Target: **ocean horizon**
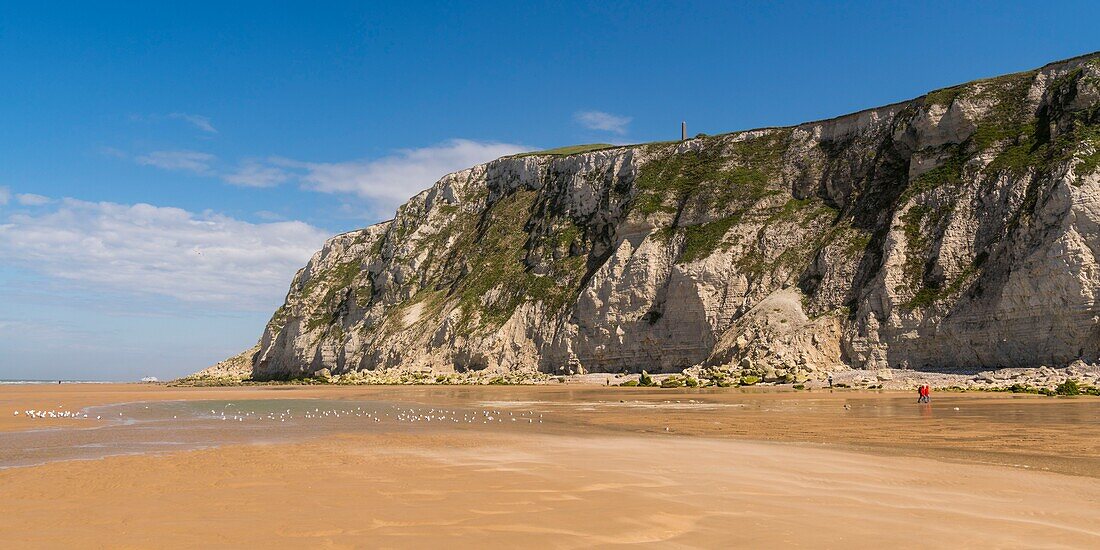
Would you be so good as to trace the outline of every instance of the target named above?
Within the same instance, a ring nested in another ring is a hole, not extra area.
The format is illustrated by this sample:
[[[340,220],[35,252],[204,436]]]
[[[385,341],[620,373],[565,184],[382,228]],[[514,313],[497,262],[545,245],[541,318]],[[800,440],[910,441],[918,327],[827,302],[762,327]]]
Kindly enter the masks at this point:
[[[50,379],[0,379],[0,385],[19,385],[42,384],[56,384],[59,382],[66,384],[78,383],[85,384],[104,384],[121,383],[138,382],[141,380],[90,380]]]

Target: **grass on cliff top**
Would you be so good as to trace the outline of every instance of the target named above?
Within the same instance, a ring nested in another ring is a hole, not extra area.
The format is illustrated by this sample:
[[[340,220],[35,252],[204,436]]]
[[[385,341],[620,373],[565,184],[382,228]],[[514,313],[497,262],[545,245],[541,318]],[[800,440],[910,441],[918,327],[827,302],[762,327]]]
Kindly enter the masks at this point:
[[[943,163],[913,180],[900,198],[902,203],[917,201],[902,218],[908,246],[905,275],[913,296],[907,304],[910,309],[930,306],[957,293],[980,272],[980,262],[976,257],[974,263],[946,281],[927,280],[926,273],[935,259],[931,245],[941,235],[954,209],[954,202],[949,198],[965,179],[968,166],[980,166],[979,174],[987,183],[1003,176],[1029,178],[1023,203],[1009,228],[1028,221],[1038,200],[1040,183],[1050,178],[1062,163],[1074,161],[1075,185],[1100,166],[1100,115],[1095,108],[1061,114],[1063,130],[1053,136],[1043,112],[1034,112],[1027,97],[1037,72],[1031,71],[983,80],[935,92],[927,96],[926,102],[947,105],[962,96],[989,103],[990,107],[971,136],[963,143],[945,148]],[[1079,67],[1058,77],[1049,84],[1049,94],[1055,98],[1072,98],[1076,88],[1085,80],[1085,72]],[[993,159],[983,166],[973,162],[980,155],[991,155]]]
[[[595,143],[593,144],[581,144],[525,153],[515,155],[516,157],[539,156],[543,155],[556,156],[565,156],[590,152],[617,147],[615,145],[603,143]]]
[[[664,154],[642,165],[637,181],[639,192],[635,205],[640,212],[647,215],[663,211],[671,214],[677,212],[682,205],[693,198],[704,200],[718,210],[725,211],[732,205],[737,210],[743,210],[771,192],[777,192],[768,185],[777,179],[778,167],[790,133],[790,129],[780,129],[763,135],[730,143],[721,150],[712,149]]]
[[[835,211],[818,198],[790,199],[778,205],[773,200],[765,204],[760,201],[787,191],[777,170],[789,145],[790,129],[776,129],[765,134],[733,142],[709,150],[664,153],[642,166],[637,182],[639,190],[634,206],[644,215],[659,213],[676,216],[671,227],[661,228],[656,236],[665,239],[682,234],[683,246],[676,263],[688,263],[706,258],[719,249],[730,246],[726,236],[730,229],[748,217],[756,217],[766,230],[787,223],[797,223],[805,227],[813,227],[809,243],[817,247],[825,226],[814,221],[823,214],[836,215]],[[756,275],[776,266],[773,255],[755,250],[746,252],[739,266]],[[798,270],[814,250],[807,249],[805,254],[785,254],[783,267]],[[711,211],[701,223],[682,223],[681,212],[690,212],[688,220],[701,210]]]

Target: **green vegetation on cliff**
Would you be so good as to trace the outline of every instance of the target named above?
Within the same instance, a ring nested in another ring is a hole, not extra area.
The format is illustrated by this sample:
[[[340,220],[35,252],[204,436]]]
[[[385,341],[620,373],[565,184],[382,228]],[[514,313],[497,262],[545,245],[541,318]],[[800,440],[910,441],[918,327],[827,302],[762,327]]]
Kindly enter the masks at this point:
[[[323,272],[312,274],[310,280],[302,289],[303,294],[312,294],[316,288],[323,286],[326,290],[323,296],[317,301],[317,305],[306,323],[307,330],[314,330],[322,326],[336,322],[333,312],[337,310],[338,302],[342,301],[350,290],[353,282],[361,271],[361,261],[357,259],[340,263],[330,269]]]
[[[1029,178],[1024,204],[1010,227],[1015,227],[1029,220],[1039,192],[1038,185],[1066,163],[1076,158],[1075,175],[1080,178],[1095,171],[1100,161],[1100,119],[1096,107],[1072,114],[1050,112],[1076,94],[1084,75],[1083,69],[1078,68],[1061,75],[1049,84],[1046,93],[1054,105],[1036,109],[1029,94],[1038,72],[1032,71],[977,81],[927,94],[925,103],[948,107],[961,99],[986,107],[972,134],[961,143],[946,145],[936,154],[942,159],[937,166],[914,179],[902,195],[902,203],[912,203],[901,217],[907,245],[905,272],[912,297],[905,305],[911,309],[928,307],[957,294],[980,275],[983,262],[977,257],[945,281],[928,276],[936,260],[932,244],[939,241],[952,217],[958,200],[958,189],[980,169],[980,177],[989,185],[999,177]],[[1063,127],[1054,135],[1049,120],[1056,115],[1063,117]]]
[[[765,135],[731,141],[730,135],[695,140],[692,145],[700,148],[679,151],[666,145],[656,146],[662,151],[642,167],[636,182],[638,190],[635,207],[645,215],[661,212],[675,214],[691,199],[704,200],[718,211],[747,208],[764,196],[777,192],[778,169],[789,138],[790,129],[769,130]]]
[[[525,153],[520,153],[517,157],[546,155],[553,156],[565,156],[584,153],[617,147],[615,145],[603,143],[596,143],[594,144],[581,144]]]
[[[1066,70],[1022,73],[946,88],[914,101],[791,128],[774,128],[635,146],[586,144],[517,155],[442,179],[435,188],[401,206],[394,220],[326,247],[322,261],[309,267],[269,324],[270,349],[294,377],[322,364],[340,374],[347,368],[392,367],[407,357],[441,370],[497,367],[534,357],[539,368],[667,371],[708,359],[706,346],[729,345],[731,324],[776,291],[793,289],[817,331],[835,319],[839,324],[813,343],[839,338],[884,338],[858,344],[874,351],[904,347],[903,329],[923,336],[926,326],[906,323],[940,319],[985,300],[995,302],[1005,272],[1032,269],[1017,260],[1047,242],[1055,209],[1092,194],[1092,176],[1100,166],[1100,119],[1094,70],[1080,63]],[[892,319],[881,331],[863,330],[869,316]],[[663,379],[665,385],[691,385],[687,378]],[[809,355],[791,353],[780,359],[808,361]],[[784,316],[785,329],[804,330]],[[753,383],[731,375],[726,384]],[[515,331],[497,330],[513,318]]]
[[[528,232],[533,206],[538,197],[536,190],[516,190],[497,200],[488,210],[475,230],[461,237],[451,254],[462,258],[461,273],[453,288],[462,311],[462,325],[469,326],[475,312],[480,315],[480,326],[497,327],[504,323],[520,305],[529,300],[539,302],[550,311],[557,311],[577,292],[585,261],[583,256],[567,254],[570,244],[576,240],[580,232],[569,220],[560,220],[556,231],[542,238],[550,244],[550,250],[562,252],[563,256],[557,261],[546,262],[550,272],[537,275],[527,261],[528,252],[534,245],[537,237]]]

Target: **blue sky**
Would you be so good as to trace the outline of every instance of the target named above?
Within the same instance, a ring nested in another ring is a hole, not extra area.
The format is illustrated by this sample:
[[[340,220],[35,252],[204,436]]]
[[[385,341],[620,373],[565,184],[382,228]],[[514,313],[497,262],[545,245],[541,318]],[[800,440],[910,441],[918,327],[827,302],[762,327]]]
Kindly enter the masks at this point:
[[[515,151],[591,142],[641,142],[678,137],[680,120],[687,120],[690,134],[799,123],[906,99],[938,87],[1024,69],[1100,49],[1095,27],[1100,7],[1092,2],[1003,3],[782,3],[630,2],[318,3],[5,3],[0,6],[0,283],[0,378],[131,379],[147,375],[170,377],[196,370],[254,344],[270,312],[280,303],[293,273],[327,236],[388,218],[395,205],[449,171]]]

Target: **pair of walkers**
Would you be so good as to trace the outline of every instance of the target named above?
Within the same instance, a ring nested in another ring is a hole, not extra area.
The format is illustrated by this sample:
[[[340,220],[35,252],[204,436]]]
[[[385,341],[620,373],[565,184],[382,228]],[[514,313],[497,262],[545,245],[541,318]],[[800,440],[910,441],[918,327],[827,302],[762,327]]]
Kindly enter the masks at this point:
[[[926,385],[921,385],[918,389],[918,403],[930,403],[930,394],[931,390],[929,385],[925,384]]]

